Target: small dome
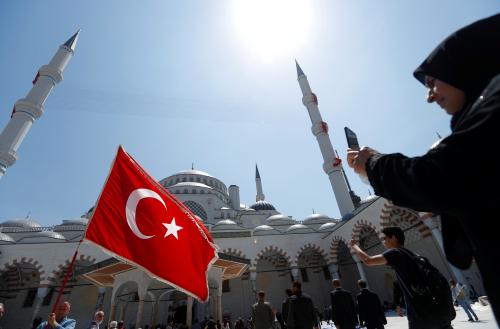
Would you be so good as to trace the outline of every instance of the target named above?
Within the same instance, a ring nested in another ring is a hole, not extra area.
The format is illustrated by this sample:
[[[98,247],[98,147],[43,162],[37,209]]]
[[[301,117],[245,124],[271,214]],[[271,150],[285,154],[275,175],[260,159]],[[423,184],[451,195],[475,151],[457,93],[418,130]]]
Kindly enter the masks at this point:
[[[13,238],[6,234],[0,232],[0,244],[10,244],[15,243],[15,240]]]
[[[27,229],[39,228],[42,226],[41,225],[33,220],[29,219],[12,219],[14,220],[9,220],[4,222],[0,224],[1,227],[22,228],[29,228]]]
[[[330,221],[330,219],[327,215],[321,214],[313,214],[305,218],[303,222],[306,224],[311,223],[315,223],[326,222]]]
[[[261,210],[276,210],[274,206],[270,203],[266,201],[262,200],[257,201],[257,202],[250,206],[250,208],[256,210],[256,211]]]
[[[313,230],[305,225],[301,224],[296,224],[291,226],[285,231],[288,233],[304,233],[313,232]]]
[[[296,223],[296,221],[286,215],[282,214],[279,214],[270,216],[266,219],[266,223],[269,225],[292,225]]]
[[[241,227],[237,225],[234,221],[227,219],[223,220],[221,220],[217,222],[217,223],[213,225],[212,230],[236,230],[241,229]]]
[[[46,242],[49,240],[57,240],[57,242],[62,242],[66,241],[66,238],[62,235],[56,232],[52,231],[42,231],[38,232],[34,232],[36,233],[26,235],[19,239],[18,242]]]
[[[280,232],[276,230],[272,227],[268,225],[262,225],[255,227],[253,230],[253,235],[262,235],[275,234]]]
[[[336,223],[328,222],[329,223],[322,224],[319,228],[318,230],[321,231],[328,231],[333,230],[334,226],[335,228]]]
[[[227,219],[223,220],[221,220],[217,222],[214,226],[221,225],[236,225],[236,223],[234,221]]]

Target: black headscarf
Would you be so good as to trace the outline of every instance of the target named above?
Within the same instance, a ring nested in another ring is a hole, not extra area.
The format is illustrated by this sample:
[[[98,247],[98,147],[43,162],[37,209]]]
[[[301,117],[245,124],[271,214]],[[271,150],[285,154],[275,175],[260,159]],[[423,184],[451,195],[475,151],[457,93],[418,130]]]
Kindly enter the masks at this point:
[[[466,102],[464,109],[470,106],[478,97],[494,76],[500,74],[500,13],[496,15],[480,20],[460,29],[452,34],[443,41],[437,47],[414,72],[414,76],[425,86],[425,76],[431,76],[449,84],[463,91],[466,96]],[[452,127],[455,120],[461,115],[463,111],[459,111],[452,120]]]

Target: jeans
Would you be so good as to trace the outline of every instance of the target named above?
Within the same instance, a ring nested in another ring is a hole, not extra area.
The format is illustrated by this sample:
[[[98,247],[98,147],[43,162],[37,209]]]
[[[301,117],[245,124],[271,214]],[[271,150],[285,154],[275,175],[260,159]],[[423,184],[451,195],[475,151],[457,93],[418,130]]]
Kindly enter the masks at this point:
[[[466,300],[457,300],[458,304],[462,307],[468,316],[469,318],[469,320],[473,320],[473,315],[477,322],[478,318],[477,315],[475,313],[472,309],[469,302]]]

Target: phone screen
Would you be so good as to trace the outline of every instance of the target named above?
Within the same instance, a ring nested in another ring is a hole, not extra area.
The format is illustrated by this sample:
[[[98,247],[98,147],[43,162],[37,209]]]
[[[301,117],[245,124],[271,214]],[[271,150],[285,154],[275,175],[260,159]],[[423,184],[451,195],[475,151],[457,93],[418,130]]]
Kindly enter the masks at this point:
[[[347,127],[344,127],[345,132],[347,141],[347,144],[349,148],[354,150],[358,150],[360,149],[358,141],[357,136],[354,131],[353,131]]]

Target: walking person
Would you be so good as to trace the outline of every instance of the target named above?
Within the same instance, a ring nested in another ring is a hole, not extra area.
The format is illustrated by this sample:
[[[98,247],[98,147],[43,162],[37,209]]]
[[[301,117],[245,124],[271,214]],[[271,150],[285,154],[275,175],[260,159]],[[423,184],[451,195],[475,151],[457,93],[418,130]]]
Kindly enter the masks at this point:
[[[295,280],[292,285],[292,291],[293,295],[289,298],[289,306],[287,318],[287,329],[309,329],[314,328],[318,329],[319,325],[317,319],[316,313],[313,302],[310,296],[302,292],[301,283]]]
[[[332,283],[334,290],[330,294],[331,298],[332,310],[332,315],[333,321],[337,329],[354,329],[358,323],[356,313],[356,308],[351,294],[349,291],[342,289],[340,279],[333,279]]]
[[[435,102],[451,116],[451,134],[422,156],[408,157],[400,153],[382,154],[370,148],[363,147],[360,151],[348,150],[348,165],[360,175],[368,179],[376,194],[390,200],[397,205],[440,215],[441,220],[444,251],[449,262],[461,270],[469,268],[473,258],[477,263],[498,324],[500,320],[500,268],[491,260],[496,258],[498,249],[496,231],[490,228],[489,222],[497,216],[500,197],[500,157],[493,156],[498,145],[498,128],[500,124],[500,20],[500,13],[460,29],[444,40],[415,71],[414,76],[428,88],[427,101],[431,103]],[[471,152],[479,156],[470,158]]]
[[[361,327],[366,326],[367,329],[384,329],[384,325],[388,323],[387,322],[383,308],[379,298],[377,294],[373,292],[368,289],[366,281],[362,280],[358,280],[358,286],[361,292],[357,295],[357,299],[359,318],[359,323]]]
[[[457,283],[452,279],[450,281],[450,284],[453,300],[457,302],[464,310],[468,317],[468,321],[473,322],[474,322],[473,316],[477,322],[478,321],[478,317],[471,307],[469,302],[466,296],[465,290],[465,286],[459,283]]]
[[[274,319],[274,315],[270,303],[265,301],[265,291],[259,291],[258,296],[258,301],[252,307],[253,329],[271,329],[273,325]]]
[[[404,232],[398,227],[387,227],[382,230],[382,238],[384,246],[388,249],[382,254],[371,256],[367,254],[351,239],[351,247],[363,263],[369,266],[382,265],[390,265],[395,271],[398,278],[398,282],[401,286],[406,306],[407,316],[410,329],[452,329],[451,321],[455,316],[455,312],[449,295],[449,305],[443,305],[443,308],[435,309],[439,314],[426,314],[427,310],[419,309],[420,305],[416,303],[414,296],[408,287],[419,286],[421,278],[418,275],[418,270],[410,251],[404,248],[404,243],[405,239]],[[397,311],[401,316],[401,309],[398,304]]]

